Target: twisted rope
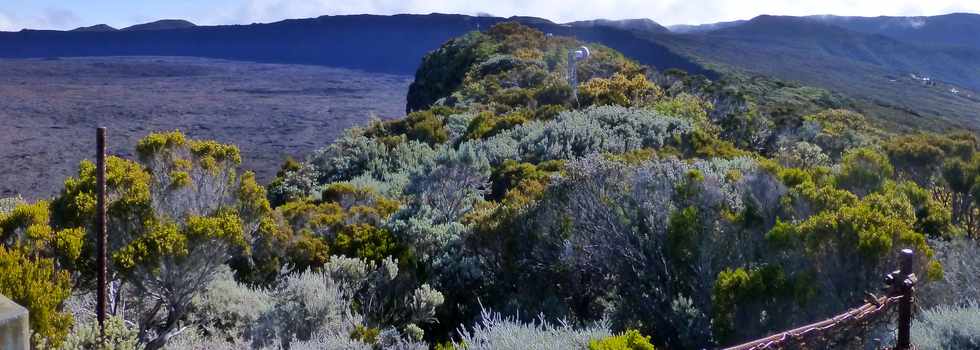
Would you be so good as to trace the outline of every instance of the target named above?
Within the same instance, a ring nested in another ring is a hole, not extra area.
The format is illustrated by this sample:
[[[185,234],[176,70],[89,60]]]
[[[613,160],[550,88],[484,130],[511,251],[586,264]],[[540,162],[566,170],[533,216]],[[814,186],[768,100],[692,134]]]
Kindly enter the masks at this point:
[[[725,350],[752,350],[777,349],[792,342],[798,342],[807,337],[825,333],[843,326],[861,323],[882,314],[903,297],[897,294],[896,296],[883,296],[861,306],[831,318],[753,341],[724,349]]]

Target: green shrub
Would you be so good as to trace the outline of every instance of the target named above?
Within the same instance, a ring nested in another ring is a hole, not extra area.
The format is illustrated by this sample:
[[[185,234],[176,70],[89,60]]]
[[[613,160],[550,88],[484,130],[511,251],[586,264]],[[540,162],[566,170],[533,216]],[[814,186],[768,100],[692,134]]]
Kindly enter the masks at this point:
[[[572,89],[568,84],[560,80],[553,80],[535,91],[533,96],[539,105],[553,105],[562,106],[568,104],[571,98]]]
[[[748,156],[752,153],[736,148],[731,142],[721,139],[709,132],[699,128],[694,130],[690,135],[690,139],[691,155],[695,157],[704,158],[725,158],[729,159],[737,157]]]
[[[493,170],[491,177],[491,190],[488,199],[497,200],[502,199],[507,192],[518,186],[523,182],[533,182],[546,183],[551,174],[549,170],[539,169],[536,165],[529,163],[521,163],[511,160],[507,160],[502,164]]]
[[[333,245],[335,248],[333,252],[351,257],[362,258],[369,261],[380,261],[386,257],[397,256],[398,250],[398,246],[394,238],[391,233],[384,229],[375,227],[367,224],[352,224],[344,227],[341,231],[337,233],[337,238]]]
[[[802,305],[816,293],[811,285],[812,281],[805,277],[788,277],[780,266],[768,265],[762,267],[749,268],[725,269],[718,274],[712,293],[713,314],[712,319],[712,326],[714,334],[720,340],[722,344],[726,344],[741,334],[736,334],[736,328],[748,329],[759,326],[753,323],[767,322],[752,318],[752,311],[762,302],[788,298],[793,304]],[[744,318],[745,313],[750,316]]]
[[[465,137],[468,139],[479,139],[491,137],[501,132],[522,124],[528,121],[531,117],[526,110],[519,110],[500,116],[496,116],[491,113],[487,112],[482,113],[472,120],[467,129]]]
[[[885,182],[893,176],[894,169],[888,159],[883,153],[871,148],[860,148],[846,153],[843,159],[840,174],[836,177],[836,182],[839,187],[846,189],[859,196],[863,196],[881,189]]]
[[[405,119],[406,125],[405,133],[409,139],[426,143],[430,145],[442,143],[448,140],[448,134],[440,117],[429,111],[422,111],[420,112],[414,112]]]
[[[708,114],[713,108],[712,104],[696,96],[685,93],[658,101],[653,104],[653,108],[658,112],[664,115],[678,117],[684,119],[690,120],[695,123],[698,127],[711,133],[717,135],[720,131],[710,120]]]
[[[590,340],[588,350],[655,350],[655,348],[650,342],[650,336],[643,336],[638,330],[628,330],[622,334],[608,337],[596,340]]]
[[[702,230],[701,224],[698,215],[698,209],[692,206],[674,212],[670,217],[668,223],[666,246],[668,256],[675,260],[680,265],[685,265],[695,258],[695,253],[697,249],[698,236]]]

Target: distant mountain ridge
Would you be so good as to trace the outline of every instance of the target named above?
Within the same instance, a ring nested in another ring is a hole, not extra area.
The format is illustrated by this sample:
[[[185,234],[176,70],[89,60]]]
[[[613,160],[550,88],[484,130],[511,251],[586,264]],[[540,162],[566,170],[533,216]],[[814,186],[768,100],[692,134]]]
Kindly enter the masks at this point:
[[[685,37],[701,46],[710,47],[717,53],[725,52],[725,48],[737,50],[751,48],[757,52],[767,52],[787,59],[809,54],[813,58],[822,57],[871,65],[894,74],[905,72],[920,72],[945,81],[980,91],[980,41],[976,47],[958,39],[960,46],[949,46],[935,45],[939,40],[931,40],[932,45],[926,45],[918,39],[937,34],[923,34],[916,38],[910,39],[895,34],[895,25],[882,24],[877,31],[870,30],[856,31],[837,24],[838,20],[826,17],[767,16],[762,15],[740,24]],[[942,19],[925,18],[919,28],[925,28],[927,23],[938,22]],[[697,49],[702,55],[710,57],[715,54],[704,49]],[[980,16],[975,16],[975,25],[980,26]],[[896,23],[895,18],[887,22]],[[766,65],[772,62],[759,62]]]
[[[749,20],[733,25],[706,32],[706,34],[718,36],[760,37],[779,38],[792,38],[797,39],[801,37],[828,38],[839,38],[850,37],[854,35],[846,29],[801,17],[786,16],[761,15]]]
[[[106,24],[98,24],[90,26],[84,26],[70,30],[70,32],[103,32],[126,31],[164,30],[181,29],[197,27],[198,26],[189,21],[177,19],[165,19],[146,23],[134,25],[120,29],[115,28]],[[35,30],[25,30],[28,31],[37,31]]]
[[[424,54],[437,48],[447,40],[473,30],[486,29],[495,24],[506,21],[517,21],[547,33],[576,37],[582,41],[603,43],[641,62],[661,69],[678,68],[697,74],[715,76],[713,72],[657,43],[638,38],[633,32],[618,27],[652,28],[661,27],[650,20],[605,22],[601,25],[564,25],[533,17],[513,17],[509,18],[442,14],[385,16],[373,15],[324,16],[316,18],[287,20],[265,24],[206,26],[193,26],[191,22],[160,21],[115,31],[97,32],[38,31],[0,32],[0,57],[17,58],[70,56],[115,56],[138,55],[190,56],[281,63],[314,64],[388,73],[413,74]]]
[[[738,20],[734,21],[721,22],[693,25],[684,24],[672,25],[667,27],[669,31],[676,33],[700,33],[736,26],[744,23],[748,20]]]
[[[120,30],[127,31],[154,30],[161,30],[180,29],[197,27],[194,23],[185,20],[175,19],[165,19],[152,22],[130,26]]]
[[[669,29],[650,19],[644,18],[640,18],[636,19],[612,20],[604,19],[600,19],[583,21],[579,21],[567,23],[569,25],[579,27],[584,27],[605,26],[628,30],[648,31],[657,32],[669,32]]]
[[[705,33],[739,26],[758,18],[777,17],[807,19],[860,33],[886,36],[896,40],[928,46],[960,46],[980,49],[980,14],[964,13],[952,13],[944,15],[928,16],[887,16],[869,17],[825,15],[815,15],[799,17],[762,15],[753,19],[692,25],[680,24],[667,27],[672,32],[681,34],[700,33]]]
[[[70,31],[77,32],[101,32],[114,31],[119,30],[115,28],[105,24],[99,24],[95,25],[83,27],[79,27]]]

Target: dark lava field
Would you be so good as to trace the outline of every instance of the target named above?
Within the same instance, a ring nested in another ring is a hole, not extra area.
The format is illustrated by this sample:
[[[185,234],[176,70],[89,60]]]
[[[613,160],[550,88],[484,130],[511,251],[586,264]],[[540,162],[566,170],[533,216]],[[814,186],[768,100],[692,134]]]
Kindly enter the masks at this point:
[[[272,178],[286,156],[301,157],[331,142],[348,127],[364,124],[374,117],[385,119],[403,115],[406,93],[412,77],[315,66],[253,63],[211,59],[176,57],[100,57],[96,58],[21,59],[0,59],[0,197],[21,195],[29,199],[47,198],[58,193],[66,177],[76,173],[79,161],[95,157],[95,127],[106,126],[109,130],[109,153],[132,158],[136,141],[150,132],[180,129],[192,138],[205,138],[238,145],[241,149],[245,168],[255,170],[261,182],[266,183]]]

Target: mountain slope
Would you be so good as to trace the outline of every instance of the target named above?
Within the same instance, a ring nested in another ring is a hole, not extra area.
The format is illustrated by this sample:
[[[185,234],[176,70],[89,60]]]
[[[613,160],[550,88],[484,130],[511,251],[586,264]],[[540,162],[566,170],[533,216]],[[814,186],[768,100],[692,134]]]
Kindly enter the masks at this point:
[[[897,40],[933,46],[938,45],[971,47],[969,48],[980,49],[980,35],[980,14],[953,13],[945,15],[925,17],[890,17],[886,16],[874,17],[811,16],[810,18],[861,33],[884,35]]]
[[[980,90],[980,50],[961,48],[939,50],[897,40],[883,35],[860,33],[813,19],[796,17],[761,16],[744,23],[708,32],[683,35],[648,35],[649,39],[700,59],[709,64],[773,76],[839,91],[865,100],[869,104],[903,112],[885,116],[897,123],[912,128],[966,127],[975,130],[980,123],[980,102],[972,90]]]
[[[742,45],[761,50],[772,50],[782,52],[807,54],[815,57],[839,59],[876,66],[899,73],[906,72],[922,72],[942,80],[962,85],[974,89],[980,89],[980,70],[976,70],[980,51],[972,50],[955,50],[951,51],[930,49],[906,43],[881,35],[859,33],[803,18],[792,17],[760,16],[744,24],[707,33],[711,41],[718,42],[730,40]]]

